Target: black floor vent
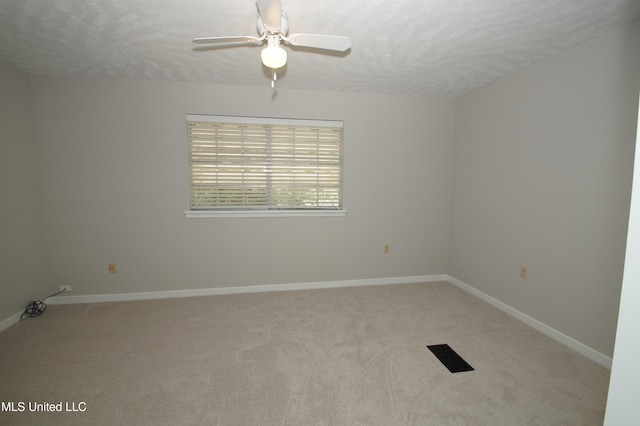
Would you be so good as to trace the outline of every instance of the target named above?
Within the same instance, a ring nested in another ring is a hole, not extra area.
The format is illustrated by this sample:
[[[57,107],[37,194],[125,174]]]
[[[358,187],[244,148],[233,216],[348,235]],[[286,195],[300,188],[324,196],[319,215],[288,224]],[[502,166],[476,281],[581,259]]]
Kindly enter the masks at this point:
[[[457,354],[454,350],[450,348],[448,344],[441,344],[437,345],[427,345],[429,349],[447,368],[451,373],[455,373],[475,370],[466,361]]]

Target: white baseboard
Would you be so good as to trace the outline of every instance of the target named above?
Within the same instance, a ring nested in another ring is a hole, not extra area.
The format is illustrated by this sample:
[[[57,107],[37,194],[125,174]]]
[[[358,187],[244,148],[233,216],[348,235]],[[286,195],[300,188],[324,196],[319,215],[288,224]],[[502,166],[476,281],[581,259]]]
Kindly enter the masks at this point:
[[[21,311],[1,321],[0,322],[0,332],[19,322],[21,317],[24,312],[25,311]]]
[[[69,304],[126,301],[203,296],[235,294],[297,290],[320,289],[346,287],[400,284],[442,281],[447,281],[447,275],[429,275],[425,276],[417,276],[336,281],[265,285],[230,287],[148,292],[89,295],[61,295],[50,298],[47,304]]]
[[[446,281],[466,291],[521,321],[551,338],[565,345],[589,359],[611,370],[612,360],[613,359],[591,348],[568,336],[541,322],[488,295],[465,283],[453,277],[446,275]]]
[[[300,283],[249,286],[164,291],[89,295],[61,295],[50,298],[47,303],[52,305],[59,304],[68,304],[110,302],[188,297],[282,291],[317,289],[348,287],[401,284],[428,282],[446,281],[464,290],[510,315],[557,341],[565,345],[593,361],[611,370],[612,359],[539,321],[482,292],[471,286],[449,275],[441,275],[432,275],[335,281]],[[0,331],[8,328],[18,322],[23,312],[20,312],[0,322]]]

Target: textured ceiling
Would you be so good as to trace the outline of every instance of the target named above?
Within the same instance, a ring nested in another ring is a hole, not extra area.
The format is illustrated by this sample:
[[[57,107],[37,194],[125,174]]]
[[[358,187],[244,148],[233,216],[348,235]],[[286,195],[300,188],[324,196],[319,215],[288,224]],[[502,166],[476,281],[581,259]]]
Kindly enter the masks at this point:
[[[290,32],[344,35],[350,37],[353,48],[345,55],[328,55],[289,49],[289,59],[285,70],[279,73],[277,86],[287,88],[428,96],[457,96],[640,16],[640,0],[283,0],[283,9],[288,15]],[[254,0],[0,0],[0,60],[33,74],[103,76],[217,83],[221,84],[269,87],[270,75],[260,62],[260,47],[239,47],[201,52],[193,51],[192,39],[196,37],[254,35],[257,12]]]

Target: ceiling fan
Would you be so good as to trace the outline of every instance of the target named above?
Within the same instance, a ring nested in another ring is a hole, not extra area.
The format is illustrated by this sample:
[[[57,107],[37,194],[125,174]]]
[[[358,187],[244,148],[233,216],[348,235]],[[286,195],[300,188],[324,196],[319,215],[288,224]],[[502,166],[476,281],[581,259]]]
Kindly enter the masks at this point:
[[[276,79],[276,70],[284,66],[287,60],[287,52],[282,48],[281,44],[315,49],[342,52],[347,51],[352,46],[349,38],[344,36],[296,33],[288,35],[289,28],[287,16],[282,10],[281,0],[256,0],[258,12],[257,23],[257,31],[260,36],[234,36],[194,38],[193,43],[206,45],[197,47],[193,50],[206,50],[231,47],[268,45],[262,50],[261,58],[264,65],[273,70],[272,87]]]

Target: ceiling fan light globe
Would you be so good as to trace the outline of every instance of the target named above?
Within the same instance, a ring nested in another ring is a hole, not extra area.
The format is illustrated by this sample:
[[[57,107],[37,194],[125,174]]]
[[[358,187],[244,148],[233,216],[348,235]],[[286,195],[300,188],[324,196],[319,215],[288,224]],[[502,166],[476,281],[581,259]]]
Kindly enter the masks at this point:
[[[286,63],[287,59],[287,53],[282,47],[278,46],[269,46],[262,50],[261,54],[261,58],[264,65],[269,68],[275,69],[283,67]]]

